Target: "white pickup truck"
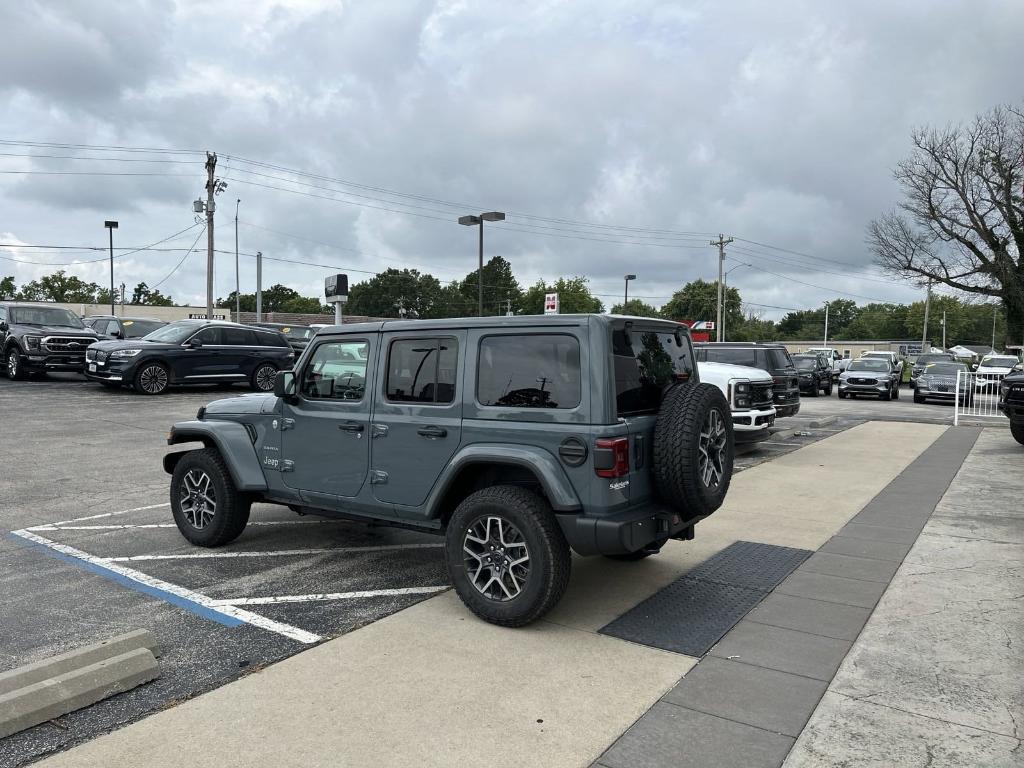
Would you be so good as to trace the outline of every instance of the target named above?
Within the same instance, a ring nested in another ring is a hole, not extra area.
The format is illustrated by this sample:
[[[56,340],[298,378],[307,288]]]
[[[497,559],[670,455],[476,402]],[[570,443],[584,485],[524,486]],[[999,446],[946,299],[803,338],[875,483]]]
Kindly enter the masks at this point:
[[[830,361],[832,366],[833,378],[837,378],[846,369],[850,361],[848,358],[844,358],[836,348],[823,347],[819,348],[810,348],[805,352],[810,353],[824,353]]]
[[[739,365],[711,362],[697,362],[700,382],[716,385],[729,401],[733,423],[735,444],[748,444],[761,441],[769,437],[769,428],[774,423],[776,412],[773,402],[773,381],[771,375],[760,369]]]

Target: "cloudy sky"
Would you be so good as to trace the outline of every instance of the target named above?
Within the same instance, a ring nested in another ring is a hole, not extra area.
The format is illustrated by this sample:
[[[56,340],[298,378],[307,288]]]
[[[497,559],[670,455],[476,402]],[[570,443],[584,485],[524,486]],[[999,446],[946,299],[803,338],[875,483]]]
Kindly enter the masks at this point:
[[[159,248],[187,249],[200,233],[190,204],[203,193],[205,149],[219,153],[217,172],[229,186],[218,198],[216,248],[233,251],[235,201],[240,198],[240,250],[303,263],[265,261],[264,285],[283,282],[309,295],[319,294],[326,272],[348,271],[353,281],[389,266],[420,268],[444,280],[463,277],[476,263],[476,231],[454,222],[460,214],[503,209],[509,220],[486,229],[486,253],[506,256],[522,282],[584,274],[609,306],[621,295],[623,273],[639,275],[630,292],[658,305],[689,279],[717,277],[716,251],[707,244],[715,232],[735,237],[726,266],[740,266],[728,280],[754,308],[778,318],[778,307],[809,307],[834,298],[910,301],[922,292],[875,271],[864,243],[865,225],[899,200],[890,169],[908,150],[912,126],[964,121],[995,104],[1022,99],[1024,16],[1017,1],[929,0],[914,2],[656,2],[652,0],[511,3],[476,0],[140,0],[0,3],[0,172],[0,243],[45,246],[105,246],[104,218],[120,220],[115,246],[146,246],[188,229]],[[160,284],[179,302],[205,303],[205,252],[192,254],[175,270],[187,250],[158,250],[126,255],[116,261],[117,282]],[[19,284],[54,270],[57,263],[103,259],[104,252],[0,247],[0,276],[14,274]],[[225,296],[234,286],[234,256],[218,254],[215,294]],[[66,268],[101,285],[108,280],[105,260]],[[242,255],[242,291],[255,290],[255,261]],[[179,150],[174,152],[103,151],[72,145]]]

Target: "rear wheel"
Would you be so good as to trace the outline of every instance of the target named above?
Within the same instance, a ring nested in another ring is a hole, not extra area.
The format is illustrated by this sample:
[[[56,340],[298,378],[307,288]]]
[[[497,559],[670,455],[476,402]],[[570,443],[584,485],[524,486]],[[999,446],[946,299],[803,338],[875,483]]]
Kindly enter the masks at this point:
[[[1024,422],[1011,422],[1010,428],[1011,430],[1011,434],[1018,443],[1024,445]]]
[[[544,499],[522,487],[505,485],[485,488],[470,495],[459,504],[448,523],[445,538],[445,555],[448,572],[455,590],[466,606],[481,619],[500,626],[516,627],[528,624],[544,615],[559,601],[567,586],[571,567],[569,547],[550,507]]]
[[[169,385],[169,371],[163,364],[156,362],[142,364],[136,374],[134,380],[134,389],[140,393],[147,395],[156,395],[164,393]]]
[[[219,453],[212,449],[190,451],[178,461],[171,479],[170,500],[174,519],[180,532],[191,543],[206,547],[216,547],[228,543],[238,537],[244,529],[249,517],[251,501],[236,489],[227,467]]]

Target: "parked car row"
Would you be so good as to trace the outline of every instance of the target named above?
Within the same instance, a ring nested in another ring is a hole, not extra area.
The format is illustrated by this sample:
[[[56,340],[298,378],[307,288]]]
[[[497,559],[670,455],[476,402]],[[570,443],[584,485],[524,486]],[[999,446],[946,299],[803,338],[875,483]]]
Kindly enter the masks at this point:
[[[50,372],[76,372],[111,388],[128,386],[145,395],[161,394],[173,385],[206,383],[223,384],[245,382],[258,391],[271,392],[277,371],[289,368],[314,332],[306,327],[269,324],[250,326],[222,321],[182,320],[169,323],[145,318],[105,316],[92,316],[82,319],[65,308],[33,304],[0,301],[0,347],[7,376],[15,380]]]

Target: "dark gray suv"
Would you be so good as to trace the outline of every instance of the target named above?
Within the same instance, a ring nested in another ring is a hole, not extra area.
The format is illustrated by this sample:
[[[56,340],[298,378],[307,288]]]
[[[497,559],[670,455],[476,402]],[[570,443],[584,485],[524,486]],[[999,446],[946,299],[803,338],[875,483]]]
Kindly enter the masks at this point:
[[[715,511],[724,500],[733,470],[733,438],[729,406],[717,387],[700,383],[687,327],[662,320],[591,315],[557,315],[354,324],[321,329],[292,370],[279,373],[273,394],[218,400],[201,409],[195,420],[173,425],[168,444],[202,442],[205,448],[165,456],[173,515],[182,535],[198,546],[224,545],[243,533],[253,501],[279,503],[301,513],[390,524],[445,535],[447,568],[456,591],[470,609],[488,622],[515,627],[538,619],[560,599],[570,575],[570,551],[636,561],[657,552],[668,539],[692,539],[695,524]]]

